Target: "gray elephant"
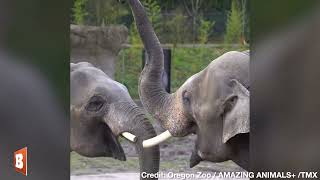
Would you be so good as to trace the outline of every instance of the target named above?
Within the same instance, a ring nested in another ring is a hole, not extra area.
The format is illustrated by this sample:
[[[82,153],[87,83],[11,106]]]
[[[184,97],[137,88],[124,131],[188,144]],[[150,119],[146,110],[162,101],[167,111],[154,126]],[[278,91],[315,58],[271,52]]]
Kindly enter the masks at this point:
[[[163,67],[163,52],[159,41],[146,15],[144,8],[138,0],[128,0],[135,18],[138,30],[149,57],[149,60],[142,71],[139,82],[139,94],[143,105],[150,114],[161,123],[168,133],[174,136],[185,136],[192,133],[197,133],[197,139],[195,143],[195,148],[190,160],[190,166],[192,167],[198,164],[202,160],[206,160],[214,162],[220,162],[228,160],[232,160],[244,168],[248,169],[249,147],[249,57],[248,52],[238,52],[234,51],[226,53],[213,61],[204,69],[191,77],[175,92],[171,94],[167,93],[164,89],[161,82]]]
[[[70,75],[71,93],[71,150],[88,157],[112,157],[116,159],[124,161],[126,158],[123,150],[117,138],[121,135],[130,134],[134,138],[126,137],[134,142],[140,159],[140,172],[155,173],[159,171],[159,147],[155,146],[143,149],[142,145],[142,141],[156,136],[156,133],[146,116],[144,110],[138,107],[131,98],[125,86],[109,78],[104,72],[88,63],[82,62],[75,64],[71,63],[71,77]]]

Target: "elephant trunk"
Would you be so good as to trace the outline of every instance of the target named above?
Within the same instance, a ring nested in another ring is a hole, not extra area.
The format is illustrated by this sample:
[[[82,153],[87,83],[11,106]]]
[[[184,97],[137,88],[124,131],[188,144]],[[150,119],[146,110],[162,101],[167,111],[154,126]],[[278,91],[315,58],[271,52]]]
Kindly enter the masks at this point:
[[[115,135],[119,135],[124,132],[128,132],[133,134],[137,137],[137,141],[134,144],[139,157],[140,173],[140,179],[157,179],[155,178],[142,178],[142,173],[151,173],[156,174],[159,170],[159,160],[160,154],[158,145],[148,148],[143,148],[142,144],[143,140],[149,139],[156,136],[156,133],[153,127],[147,118],[144,111],[132,102],[123,102],[119,103],[111,104],[108,116],[107,114],[108,119],[116,119],[116,121],[109,122],[105,119],[106,122],[111,129]]]
[[[142,144],[143,140],[145,140],[156,136],[156,133],[152,126],[144,114],[140,116],[141,117],[137,116],[136,121],[136,126],[132,129],[132,133],[136,135],[138,138],[138,140],[135,145],[136,145],[136,149],[139,155],[140,174],[141,180],[142,178],[141,173],[151,173],[156,174],[159,170],[159,160],[160,154],[158,145],[148,148],[143,148]]]
[[[188,124],[184,115],[182,112],[182,107],[178,106],[179,97],[177,97],[176,93],[170,94],[166,92],[162,84],[162,74],[164,67],[164,57],[162,48],[160,43],[155,33],[151,24],[148,19],[145,11],[141,3],[137,0],[129,0],[130,5],[134,16],[139,33],[148,55],[148,59],[142,72],[140,77],[139,84],[139,94],[143,105],[150,114],[161,123],[162,127],[168,130],[174,136],[182,136],[187,134],[185,130]]]

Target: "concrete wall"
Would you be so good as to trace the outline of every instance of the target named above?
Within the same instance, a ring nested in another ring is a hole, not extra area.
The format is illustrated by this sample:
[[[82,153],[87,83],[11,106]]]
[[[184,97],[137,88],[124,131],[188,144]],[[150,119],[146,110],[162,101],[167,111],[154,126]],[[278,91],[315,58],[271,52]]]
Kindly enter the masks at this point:
[[[114,79],[116,61],[118,53],[121,49],[123,44],[126,43],[128,35],[128,31],[126,27],[121,25],[113,26],[99,27],[91,26],[87,26],[71,25],[70,30],[71,52],[71,62],[87,62],[91,63],[102,70],[107,74],[113,79]]]

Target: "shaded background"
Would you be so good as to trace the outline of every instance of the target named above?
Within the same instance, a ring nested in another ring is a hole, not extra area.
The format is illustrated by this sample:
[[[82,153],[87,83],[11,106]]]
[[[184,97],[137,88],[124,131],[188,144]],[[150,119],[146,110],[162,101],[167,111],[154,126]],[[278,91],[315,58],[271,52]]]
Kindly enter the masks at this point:
[[[6,30],[6,34],[3,37],[3,47],[9,52],[19,57],[19,56],[23,57],[19,61],[29,63],[34,66],[53,84],[52,87],[57,92],[60,99],[65,106],[69,101],[69,93],[65,92],[69,82],[69,74],[68,70],[69,62],[69,17],[67,13],[69,13],[72,2],[70,1],[61,1],[53,2],[47,1],[33,0],[31,1],[7,1],[8,8],[3,7],[8,13],[8,20],[5,26],[2,25],[2,29]]]
[[[19,179],[45,180],[56,179],[69,179],[69,122],[68,118],[69,110],[69,12],[71,5],[71,1],[63,1],[33,0],[29,1],[1,0],[0,9],[0,120],[0,167],[1,171],[0,175],[0,179],[12,180]],[[26,178],[21,174],[15,172],[13,162],[13,152],[26,146],[28,147],[28,175]]]
[[[255,171],[278,171],[282,172],[319,171],[320,153],[320,133],[319,129],[320,123],[319,119],[320,101],[320,86],[319,82],[320,72],[319,68],[320,64],[320,34],[320,6],[319,1],[263,1],[259,0],[257,1],[251,1],[251,54],[251,106],[250,113],[251,117],[250,154],[251,169]]]

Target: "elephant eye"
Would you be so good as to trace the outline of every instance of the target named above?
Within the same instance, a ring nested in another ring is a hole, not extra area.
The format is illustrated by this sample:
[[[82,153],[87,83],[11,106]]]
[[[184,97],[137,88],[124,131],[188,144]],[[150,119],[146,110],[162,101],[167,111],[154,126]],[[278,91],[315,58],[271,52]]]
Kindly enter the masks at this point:
[[[87,111],[91,111],[96,112],[100,110],[103,106],[105,102],[105,101],[102,97],[98,96],[93,96],[89,101],[85,108]]]
[[[185,92],[184,90],[182,94],[183,102],[186,103],[190,103],[190,93],[189,92],[185,90]]]

